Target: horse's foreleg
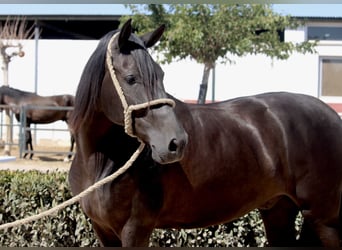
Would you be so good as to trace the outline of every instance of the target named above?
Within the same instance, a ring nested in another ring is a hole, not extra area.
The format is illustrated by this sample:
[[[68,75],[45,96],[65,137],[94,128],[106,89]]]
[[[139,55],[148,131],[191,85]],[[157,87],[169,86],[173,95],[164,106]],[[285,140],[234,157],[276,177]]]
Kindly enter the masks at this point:
[[[31,151],[33,151],[32,138],[31,130],[28,130],[27,132],[27,136],[26,141],[27,139],[26,143],[28,149],[29,147]],[[31,152],[30,157],[31,160],[34,154],[33,153],[33,152]],[[27,153],[26,154],[27,156]]]
[[[70,134],[70,144],[71,144],[69,152],[70,152],[64,160],[64,162],[68,162],[70,161],[72,157],[72,153],[74,149],[75,141],[74,135],[71,133]]]
[[[122,246],[125,247],[148,247],[149,243],[149,239],[153,229],[153,227],[143,225],[141,221],[138,221],[134,219],[129,219],[126,223],[122,230],[121,234]]]
[[[301,190],[301,192],[297,192],[300,199],[304,205],[303,206],[302,213],[304,220],[301,232],[300,241],[302,245],[309,246],[340,247],[341,241],[340,243],[341,225],[340,211],[341,207],[341,193],[340,187],[336,188],[336,183],[340,183],[338,179],[334,178],[335,176],[339,178],[338,174],[330,175],[329,180],[327,177],[327,183],[324,179],[320,179],[320,183],[326,183],[326,184],[317,185],[316,183],[309,183],[310,185],[306,182],[307,186],[302,186]]]
[[[113,231],[104,229],[105,228],[101,227],[97,224],[92,221],[92,225],[97,237],[97,238],[100,242],[101,246],[106,247],[120,247],[122,246],[121,241],[119,238]]]
[[[28,149],[28,145],[27,132],[25,132],[26,136],[25,137],[25,143],[24,150],[27,151]],[[23,156],[24,160],[28,154],[26,151]]]
[[[302,213],[304,218],[300,240],[303,246],[314,246],[335,247],[339,247],[341,243],[340,242],[340,238],[339,219],[333,220],[330,222],[324,222],[317,220],[317,216],[313,215],[312,211],[308,210],[304,210]]]
[[[262,217],[266,232],[267,239],[270,246],[286,246],[288,247],[296,245],[296,241],[295,220],[298,213],[298,208],[288,197],[283,197],[270,208],[268,209],[259,209]]]
[[[309,220],[304,218],[303,223],[301,227],[300,240],[299,238],[300,243],[300,246],[306,247],[313,246],[321,246],[321,242],[318,236],[315,231],[313,226],[309,221]]]
[[[31,132],[30,130],[26,130],[25,133],[25,149],[24,147],[25,151],[26,151],[30,148],[31,151],[33,151],[32,138]],[[22,157],[25,158],[28,154],[28,152],[25,152],[24,156]],[[32,159],[33,155],[33,153],[30,154],[30,159]]]
[[[124,225],[121,231],[121,238],[123,247],[148,247],[149,243],[149,239],[155,225],[155,213],[150,210],[148,204],[149,204],[145,199],[141,199],[141,195],[136,195],[134,200],[133,198],[131,211],[132,211],[130,216]]]

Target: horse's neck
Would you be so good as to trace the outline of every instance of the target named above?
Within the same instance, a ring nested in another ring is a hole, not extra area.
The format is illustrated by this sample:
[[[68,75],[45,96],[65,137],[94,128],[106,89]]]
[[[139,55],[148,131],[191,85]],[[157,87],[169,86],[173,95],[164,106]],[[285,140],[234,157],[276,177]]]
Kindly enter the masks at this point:
[[[56,95],[52,96],[48,96],[47,98],[49,98],[57,103],[58,106],[68,107],[72,107],[74,104],[73,105],[74,100],[73,102],[72,97],[71,95]]]
[[[185,130],[188,130],[192,131],[196,129],[196,122],[194,119],[191,108],[191,104],[188,104],[177,100],[175,110],[177,117],[177,118],[182,124]],[[186,132],[189,133],[188,131]]]
[[[79,138],[83,138],[81,142],[80,140],[78,143],[81,151],[84,147],[84,151],[85,149],[84,156],[85,158],[90,156],[92,153],[96,151],[96,146],[100,138],[104,137],[112,125],[110,121],[101,113],[97,112],[96,111],[93,115],[92,119],[89,119],[89,122],[85,123],[80,127],[76,133],[80,134]]]
[[[65,106],[61,104],[63,104],[63,95],[55,95],[53,96],[46,96],[46,98],[53,100],[55,102],[60,106]]]
[[[21,105],[22,101],[23,98],[16,98],[10,95],[4,95],[3,100],[4,104],[7,105]]]

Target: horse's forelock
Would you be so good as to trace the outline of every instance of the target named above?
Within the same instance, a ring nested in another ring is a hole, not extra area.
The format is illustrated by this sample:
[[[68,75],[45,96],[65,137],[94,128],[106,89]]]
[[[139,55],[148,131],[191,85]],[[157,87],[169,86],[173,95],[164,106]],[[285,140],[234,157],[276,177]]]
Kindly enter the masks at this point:
[[[141,74],[144,86],[149,96],[149,98],[156,98],[155,93],[157,89],[157,82],[158,77],[155,66],[155,63],[145,47],[140,47],[140,43],[139,46],[135,49],[132,50],[131,53],[136,63],[136,65],[140,74]],[[140,39],[138,40],[142,43]]]

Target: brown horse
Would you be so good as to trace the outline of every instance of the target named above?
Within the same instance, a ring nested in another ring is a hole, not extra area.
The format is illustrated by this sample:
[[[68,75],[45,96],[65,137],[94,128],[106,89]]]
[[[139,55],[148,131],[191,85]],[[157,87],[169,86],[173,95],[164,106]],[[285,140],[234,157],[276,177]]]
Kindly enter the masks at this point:
[[[67,94],[62,95],[46,96],[41,96],[36,94],[32,92],[28,92],[6,86],[0,86],[0,105],[7,105],[11,106],[11,110],[14,114],[18,122],[24,122],[20,120],[20,107],[24,106],[28,106],[59,107],[73,107],[74,103],[74,96]],[[28,150],[29,147],[31,151],[33,151],[32,138],[30,128],[30,124],[45,124],[54,122],[60,120],[65,121],[67,124],[71,111],[69,110],[45,109],[27,108],[25,116],[26,117],[25,126],[26,124],[25,133],[25,150]],[[70,152],[72,152],[74,145],[74,139],[72,134],[71,137],[71,143]],[[30,160],[33,156],[33,153],[30,154]],[[28,153],[25,153],[23,157],[25,158]],[[70,159],[72,155],[71,154],[67,156]]]
[[[128,171],[112,182],[103,186],[82,199],[80,203],[84,212],[90,217],[97,236],[103,246],[147,246],[153,228],[197,228],[231,221],[257,208],[261,213],[269,244],[273,246],[313,245],[340,246],[341,223],[340,212],[342,184],[342,128],[340,118],[332,109],[316,98],[300,94],[284,93],[269,93],[254,96],[244,97],[207,105],[188,105],[170,96],[176,103],[174,110],[168,105],[160,105],[132,113],[134,135],[146,143],[144,150]],[[75,110],[72,115],[71,125],[74,130],[78,148],[69,173],[69,181],[74,196],[95,182],[113,173],[126,162],[139,145],[138,139],[125,134],[123,107],[109,71],[113,68],[129,105],[140,103],[166,96],[163,85],[162,71],[147,53],[146,48],[154,45],[162,34],[163,27],[140,38],[131,32],[131,25],[129,20],[122,28],[103,37],[87,64],[81,77],[75,100]],[[299,240],[296,240],[295,219],[299,211],[303,213],[304,221]],[[110,59],[113,65],[105,64],[106,49],[109,44],[113,55]]]

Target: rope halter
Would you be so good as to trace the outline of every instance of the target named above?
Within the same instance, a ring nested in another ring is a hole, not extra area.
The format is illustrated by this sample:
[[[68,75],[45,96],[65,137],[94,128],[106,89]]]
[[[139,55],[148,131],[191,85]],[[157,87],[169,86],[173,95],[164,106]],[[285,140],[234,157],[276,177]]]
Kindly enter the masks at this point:
[[[129,136],[134,137],[138,137],[134,133],[132,117],[132,112],[135,111],[148,108],[153,106],[162,104],[163,105],[170,105],[171,107],[175,107],[175,103],[172,99],[166,98],[162,98],[149,101],[144,103],[133,105],[128,105],[126,98],[118,80],[117,79],[114,68],[112,60],[112,52],[111,48],[115,38],[119,35],[119,31],[118,33],[114,34],[108,43],[106,59],[107,66],[114,86],[117,92],[122,104],[124,111],[124,123],[125,131]]]

